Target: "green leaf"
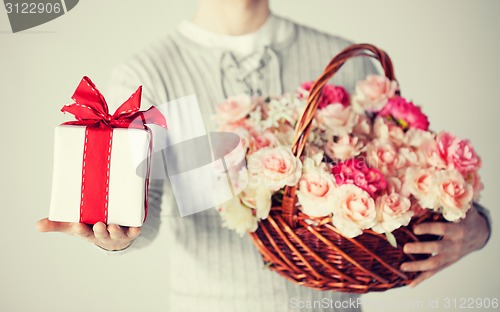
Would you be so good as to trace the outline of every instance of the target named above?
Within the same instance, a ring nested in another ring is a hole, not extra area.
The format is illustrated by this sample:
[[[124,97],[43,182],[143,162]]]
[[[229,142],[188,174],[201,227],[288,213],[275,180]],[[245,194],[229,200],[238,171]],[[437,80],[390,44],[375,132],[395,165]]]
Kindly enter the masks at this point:
[[[391,245],[392,246],[395,248],[397,248],[397,241],[395,237],[392,233],[393,232],[386,232],[385,235],[388,241]]]

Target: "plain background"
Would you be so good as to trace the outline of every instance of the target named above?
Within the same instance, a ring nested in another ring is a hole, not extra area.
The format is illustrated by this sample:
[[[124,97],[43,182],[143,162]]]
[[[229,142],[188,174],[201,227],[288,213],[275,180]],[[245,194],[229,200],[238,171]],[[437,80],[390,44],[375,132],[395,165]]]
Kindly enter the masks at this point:
[[[121,62],[167,33],[183,18],[190,18],[196,1],[108,1],[86,0],[79,3],[71,12],[49,23],[18,34],[12,34],[4,11],[0,8],[0,101],[2,113],[0,124],[2,148],[0,154],[1,198],[0,311],[12,312],[51,311],[167,311],[165,284],[168,278],[165,262],[169,250],[162,235],[148,249],[122,256],[109,256],[77,238],[56,234],[42,234],[35,231],[35,221],[47,215],[50,198],[54,126],[70,118],[58,112],[62,106],[71,102],[70,97],[82,76],[89,75],[101,90],[105,90],[111,69]],[[483,159],[482,177],[485,187],[481,202],[492,211],[494,230],[500,224],[499,210],[500,206],[499,174],[498,121],[500,113],[500,71],[499,0],[431,0],[403,1],[399,0],[355,1],[317,0],[311,1],[271,0],[272,10],[276,13],[325,31],[338,34],[358,42],[374,43],[388,51],[394,62],[397,76],[404,94],[423,106],[435,130],[446,129],[472,142]],[[405,288],[365,296],[364,311],[454,311],[443,307],[445,298],[499,298],[500,281],[499,231],[495,230],[489,244],[486,248],[469,256],[413,290]],[[439,308],[431,309],[427,304],[430,298],[439,300]],[[201,301],[199,311],[205,311]]]

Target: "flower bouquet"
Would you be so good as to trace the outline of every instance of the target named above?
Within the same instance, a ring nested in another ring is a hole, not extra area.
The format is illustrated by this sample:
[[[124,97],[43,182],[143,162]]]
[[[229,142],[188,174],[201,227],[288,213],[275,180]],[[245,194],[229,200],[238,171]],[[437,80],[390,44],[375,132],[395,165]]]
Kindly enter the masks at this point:
[[[424,221],[456,222],[463,218],[482,188],[478,173],[481,162],[470,143],[447,132],[436,133],[430,130],[427,116],[414,104],[401,96],[394,75],[391,61],[385,52],[371,45],[351,45],[333,59],[320,77],[314,82],[305,83],[293,93],[262,99],[243,95],[231,98],[218,105],[216,117],[221,131],[229,131],[239,134],[246,152],[246,163],[240,159],[229,160],[242,165],[229,173],[239,196],[219,207],[224,226],[243,234],[249,232],[268,267],[289,279],[308,287],[359,293],[384,290],[408,284],[416,277],[416,273],[403,273],[398,269],[402,262],[429,257],[403,254],[402,247],[406,242],[439,239],[435,237],[413,235],[411,226]],[[347,59],[356,56],[368,56],[380,60],[386,76],[369,75],[365,80],[358,82],[354,93],[350,94],[341,86],[326,83]]]

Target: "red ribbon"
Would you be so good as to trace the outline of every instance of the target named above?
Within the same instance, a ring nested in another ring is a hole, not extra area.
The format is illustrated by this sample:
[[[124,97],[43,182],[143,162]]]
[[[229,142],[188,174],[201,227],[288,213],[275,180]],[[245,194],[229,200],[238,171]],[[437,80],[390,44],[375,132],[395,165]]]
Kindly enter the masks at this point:
[[[149,182],[150,161],[152,149],[152,132],[145,124],[156,124],[166,129],[166,121],[162,113],[154,105],[145,111],[139,111],[142,91],[141,86],[117,109],[113,115],[109,115],[108,106],[103,96],[91,80],[84,76],[72,97],[75,103],[63,107],[61,111],[73,114],[77,120],[63,123],[63,125],[75,125],[86,126],[83,160],[82,165],[82,176],[80,210],[80,222],[90,224],[101,222],[107,223],[108,217],[107,213],[108,209],[109,195],[110,163],[112,144],[113,128],[126,128],[143,129],[149,132],[151,136],[148,153],[147,171],[145,181],[146,194],[145,199],[145,221],[147,214],[148,205],[147,194]]]

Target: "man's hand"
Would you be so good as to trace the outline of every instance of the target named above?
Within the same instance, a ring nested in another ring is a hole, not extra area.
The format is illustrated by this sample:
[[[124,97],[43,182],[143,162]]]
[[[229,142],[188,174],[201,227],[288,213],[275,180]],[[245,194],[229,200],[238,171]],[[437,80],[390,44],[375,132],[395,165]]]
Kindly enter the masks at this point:
[[[46,218],[39,220],[36,225],[39,232],[59,232],[80,237],[89,241],[104,249],[111,251],[116,251],[125,249],[141,234],[141,227],[123,227],[113,224],[106,226],[103,222],[96,223],[93,227],[82,223],[58,222],[51,221]]]
[[[431,254],[432,256],[425,260],[402,263],[401,270],[410,272],[417,271],[423,271],[409,286],[414,287],[426,279],[452,264],[471,252],[481,248],[486,242],[489,235],[489,229],[488,224],[484,217],[479,214],[474,206],[468,212],[466,218],[457,223],[448,223],[436,222],[422,223],[414,228],[414,233],[418,235],[427,234],[442,236],[442,240],[429,242],[407,243],[404,247],[404,252],[408,254]]]

